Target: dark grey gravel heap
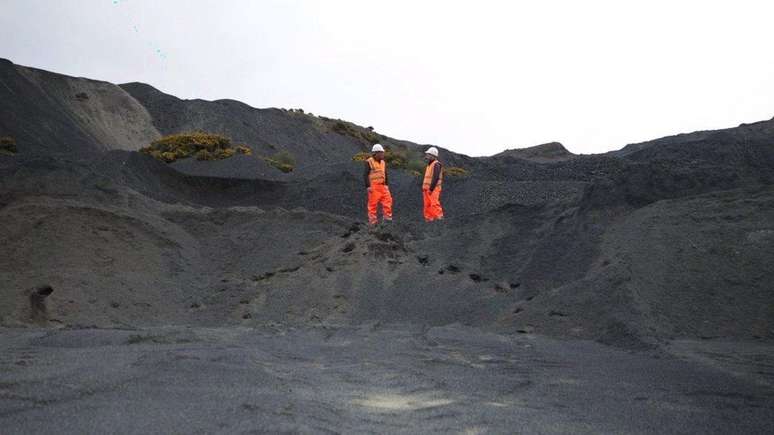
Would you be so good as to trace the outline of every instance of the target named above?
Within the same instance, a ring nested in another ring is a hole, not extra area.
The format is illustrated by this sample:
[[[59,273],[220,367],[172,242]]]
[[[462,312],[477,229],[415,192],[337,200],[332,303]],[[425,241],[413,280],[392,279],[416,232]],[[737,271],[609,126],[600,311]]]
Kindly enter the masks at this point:
[[[171,384],[172,367],[183,367],[184,377],[195,383],[204,371],[236,386],[244,376],[267,380],[258,395],[244,388],[221,414],[234,420],[194,418],[192,426],[179,426],[153,413],[157,430],[239,431],[253,428],[242,414],[256,415],[274,431],[328,431],[342,420],[344,432],[415,430],[408,422],[439,430],[512,432],[518,414],[526,432],[755,432],[772,425],[774,322],[774,120],[660,139],[602,155],[571,155],[558,142],[477,159],[441,150],[447,166],[464,166],[469,176],[447,177],[443,197],[447,220],[430,226],[421,222],[420,178],[405,171],[391,171],[396,223],[371,229],[366,226],[361,164],[351,158],[370,144],[332,129],[332,120],[280,109],[256,109],[235,101],[181,100],[143,84],[116,85],[36,70],[1,61],[0,136],[15,137],[19,153],[0,156],[0,328],[33,328],[29,333],[8,329],[0,331],[0,424],[15,431],[50,431],[49,417],[83,403],[97,420],[76,420],[64,432],[79,433],[111,428],[99,421],[110,413],[88,398],[114,393],[125,385]],[[168,165],[135,151],[160,135],[198,129],[221,133],[252,147],[256,154],[214,162],[187,160]],[[37,390],[32,370],[37,364],[89,368],[88,361],[68,353],[71,340],[95,358],[111,357],[96,383],[76,375],[63,381],[78,384],[78,389]],[[375,356],[352,360],[311,343],[345,330],[347,351],[359,355],[378,342]],[[259,157],[286,151],[297,157],[296,170],[284,175]],[[224,350],[265,327],[280,334],[301,329],[290,338],[260,338],[232,352]],[[338,386],[320,371],[349,364],[359,366],[356,371],[331,371],[356,392],[322,393]],[[193,348],[158,331],[170,325],[194,335],[207,346]],[[381,135],[382,143],[420,153],[421,146]],[[519,361],[531,340],[553,349]],[[46,349],[47,329],[58,348],[50,357],[28,357]],[[137,384],[132,367],[146,367],[156,378]],[[457,365],[495,370],[487,375],[457,373]],[[103,328],[110,352],[78,340],[101,340]],[[588,405],[591,396],[618,412],[603,412]],[[354,333],[391,324],[394,333]],[[549,368],[518,375],[539,359]],[[610,356],[610,365],[595,366],[597,351]],[[185,395],[155,395],[194,406]],[[245,372],[223,371],[218,360]],[[118,327],[137,351],[128,352]],[[623,384],[627,395],[605,393]],[[502,343],[483,350],[481,339]],[[641,370],[668,371],[662,379]],[[375,358],[384,363],[378,367],[361,366]],[[207,380],[202,387],[226,395]],[[425,364],[405,382],[398,379]],[[608,373],[622,377],[604,385]],[[135,400],[128,415],[142,408]],[[723,380],[710,387],[714,374]]]

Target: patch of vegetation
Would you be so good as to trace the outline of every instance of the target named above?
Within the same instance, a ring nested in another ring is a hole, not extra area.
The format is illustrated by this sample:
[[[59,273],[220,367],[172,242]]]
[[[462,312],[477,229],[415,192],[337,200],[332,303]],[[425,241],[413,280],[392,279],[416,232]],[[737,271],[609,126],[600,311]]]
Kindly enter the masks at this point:
[[[444,175],[445,175],[453,177],[466,177],[470,175],[470,171],[460,167],[449,167],[444,169]]]
[[[118,193],[115,184],[108,178],[104,177],[100,177],[94,184],[95,188],[105,193],[114,194]]]
[[[392,150],[386,150],[384,158],[390,168],[401,169],[407,169],[407,163],[405,154],[391,151]],[[352,160],[357,161],[365,161],[373,155],[369,152],[361,152],[356,154],[352,158]]]
[[[202,149],[196,152],[194,156],[197,160],[204,161],[222,160],[231,157],[237,153],[237,150],[233,148],[229,148],[225,149],[217,149],[212,152],[206,149]]]
[[[248,156],[252,155],[252,149],[244,144],[240,144],[235,147],[236,152],[243,155],[248,155]]]
[[[294,156],[290,153],[286,151],[281,151],[270,157],[262,157],[266,162],[283,172],[288,173],[293,171],[295,166],[295,160]]]
[[[408,169],[408,156],[403,152],[391,151],[385,153],[385,160],[388,166],[392,168],[401,169]]]
[[[420,158],[414,158],[407,163],[407,169],[413,174],[418,176],[423,174],[425,170],[426,166],[426,162]]]
[[[147,154],[165,162],[170,163],[183,158],[194,157],[198,160],[206,161],[227,159],[238,153],[251,156],[253,150],[242,144],[234,146],[229,138],[224,136],[200,131],[196,131],[165,136],[151,143],[151,145],[140,149],[141,153]]]
[[[371,153],[367,152],[361,152],[356,154],[352,157],[353,162],[354,161],[358,161],[363,162],[367,160],[367,159],[371,157]]]
[[[408,149],[394,148],[386,149],[385,156],[385,160],[390,169],[406,170],[413,174],[416,173],[421,174],[421,171],[424,171],[425,163],[423,162],[419,153],[409,151]],[[372,154],[368,152],[360,152],[353,156],[353,161],[366,161]]]
[[[358,127],[353,124],[339,120],[335,120],[330,127],[332,131],[344,136],[349,136],[359,141],[373,145],[381,141],[381,135],[375,132],[371,129],[366,129]]]
[[[9,154],[16,154],[18,151],[16,144],[15,138],[9,136],[0,137],[0,153]]]
[[[192,343],[194,340],[184,337],[176,337],[162,336],[148,335],[134,334],[129,336],[127,340],[127,344],[133,345],[134,344],[142,344],[146,343],[159,344],[175,344]]]
[[[390,169],[404,170],[408,172],[413,176],[420,177],[424,174],[427,164],[423,159],[421,153],[404,148],[399,148],[395,147],[386,150],[385,155],[385,159]],[[460,167],[448,167],[443,170],[445,175],[453,177],[466,177],[470,175],[470,171]],[[355,154],[352,158],[353,161],[364,161],[373,155],[369,152],[362,152]]]
[[[155,343],[162,343],[159,337],[148,335],[133,334],[129,336],[127,340],[127,344]]]
[[[213,154],[209,151],[205,149],[203,149],[196,152],[195,157],[197,160],[202,161],[209,161],[214,160],[214,158]]]
[[[305,114],[310,116],[314,116],[313,113],[309,112],[310,113],[305,113],[304,109],[300,108],[294,109],[295,108],[283,109],[285,108],[281,109],[281,110],[291,113]]]

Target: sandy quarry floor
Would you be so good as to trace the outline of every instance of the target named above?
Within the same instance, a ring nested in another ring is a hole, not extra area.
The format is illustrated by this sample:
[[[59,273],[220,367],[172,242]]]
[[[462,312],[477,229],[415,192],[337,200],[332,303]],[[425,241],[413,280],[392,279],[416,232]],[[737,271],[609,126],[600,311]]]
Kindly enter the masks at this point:
[[[386,433],[767,433],[774,425],[774,347],[767,345],[702,342],[676,342],[666,347],[670,352],[624,352],[587,341],[559,341],[530,335],[502,336],[460,326],[436,328],[373,324],[357,328],[271,329],[225,328],[213,329],[176,327],[136,330],[37,330],[5,329],[0,332],[0,426],[4,434],[27,433]]]

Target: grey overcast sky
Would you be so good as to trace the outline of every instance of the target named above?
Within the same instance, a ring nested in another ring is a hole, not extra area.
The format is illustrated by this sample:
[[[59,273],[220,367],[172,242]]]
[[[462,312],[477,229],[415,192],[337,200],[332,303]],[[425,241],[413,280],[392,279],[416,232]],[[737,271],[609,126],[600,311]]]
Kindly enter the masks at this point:
[[[0,0],[0,56],[19,64],[117,83],[142,81],[181,98],[236,99],[257,107],[302,108],[317,114],[349,120],[394,137],[443,146],[472,155],[489,155],[503,150],[559,140],[575,153],[599,153],[631,143],[688,131],[728,127],[774,117],[774,1],[653,0],[641,1],[554,0],[524,1],[209,0]]]

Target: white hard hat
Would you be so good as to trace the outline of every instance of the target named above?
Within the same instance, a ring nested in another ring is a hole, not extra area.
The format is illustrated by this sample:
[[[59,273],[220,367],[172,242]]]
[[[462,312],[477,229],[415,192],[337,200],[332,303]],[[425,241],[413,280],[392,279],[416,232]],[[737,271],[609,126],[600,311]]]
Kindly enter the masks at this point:
[[[425,153],[433,156],[437,158],[439,153],[437,148],[435,147],[430,147]]]
[[[379,152],[383,152],[385,151],[381,144],[374,144],[371,151],[373,153]]]

